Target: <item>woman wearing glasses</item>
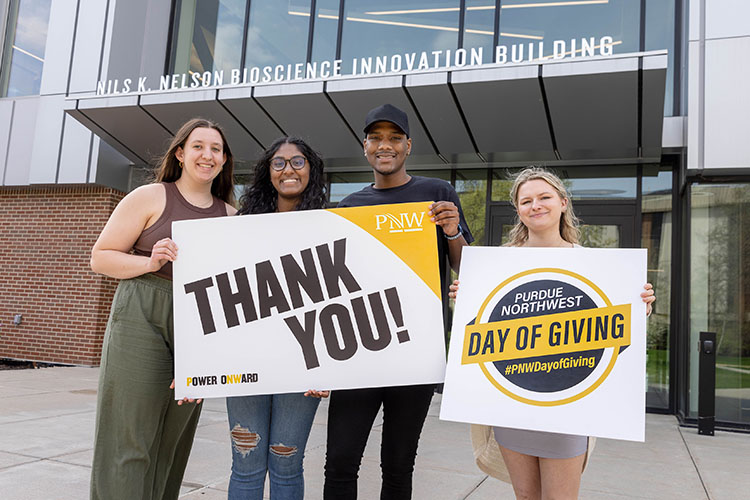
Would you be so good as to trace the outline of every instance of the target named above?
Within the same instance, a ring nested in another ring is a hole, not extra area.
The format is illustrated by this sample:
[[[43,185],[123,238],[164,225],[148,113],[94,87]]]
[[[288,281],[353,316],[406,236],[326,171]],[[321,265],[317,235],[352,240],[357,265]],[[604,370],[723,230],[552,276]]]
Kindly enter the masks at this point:
[[[320,397],[326,397],[329,392],[311,390],[304,393],[249,396],[227,398],[228,417],[233,447],[232,452],[233,460],[228,495],[229,500],[262,500],[266,473],[270,478],[270,492],[272,500],[302,500],[304,496],[303,455]],[[241,198],[239,214],[260,214],[324,208],[326,201],[323,162],[317,153],[301,139],[290,137],[278,138],[265,152],[255,166],[254,179]]]

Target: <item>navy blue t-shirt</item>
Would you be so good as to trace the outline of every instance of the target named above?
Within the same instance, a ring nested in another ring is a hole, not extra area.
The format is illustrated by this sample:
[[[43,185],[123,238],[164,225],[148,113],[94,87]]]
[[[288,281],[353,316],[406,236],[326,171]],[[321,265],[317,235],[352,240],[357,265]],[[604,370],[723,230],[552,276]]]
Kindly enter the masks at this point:
[[[414,176],[405,184],[394,188],[378,189],[372,184],[346,197],[338,204],[339,208],[415,202],[434,201],[449,201],[454,203],[458,208],[462,233],[467,243],[471,243],[473,238],[463,214],[458,195],[451,184],[441,179]],[[438,257],[440,266],[441,285],[442,297],[446,297],[448,282],[450,276],[448,263],[448,244],[441,227],[437,226]],[[444,308],[444,319],[447,308],[447,301],[443,300]]]

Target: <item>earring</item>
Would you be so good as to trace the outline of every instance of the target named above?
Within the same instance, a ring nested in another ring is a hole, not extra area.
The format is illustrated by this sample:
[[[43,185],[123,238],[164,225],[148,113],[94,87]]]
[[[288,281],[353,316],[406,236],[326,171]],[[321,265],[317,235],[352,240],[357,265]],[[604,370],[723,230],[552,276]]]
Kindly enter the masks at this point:
[[[179,166],[182,170],[183,166],[183,162],[178,160]]]

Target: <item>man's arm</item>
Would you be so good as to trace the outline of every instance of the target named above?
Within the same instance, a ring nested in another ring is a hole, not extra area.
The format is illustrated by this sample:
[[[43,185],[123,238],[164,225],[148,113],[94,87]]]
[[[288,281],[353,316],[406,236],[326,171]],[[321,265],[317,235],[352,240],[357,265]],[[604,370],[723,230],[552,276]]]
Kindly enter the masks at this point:
[[[462,247],[469,245],[460,230],[460,217],[458,208],[453,202],[447,201],[439,201],[432,204],[428,213],[432,221],[441,227],[447,240],[449,262],[452,269],[458,274],[462,249]]]

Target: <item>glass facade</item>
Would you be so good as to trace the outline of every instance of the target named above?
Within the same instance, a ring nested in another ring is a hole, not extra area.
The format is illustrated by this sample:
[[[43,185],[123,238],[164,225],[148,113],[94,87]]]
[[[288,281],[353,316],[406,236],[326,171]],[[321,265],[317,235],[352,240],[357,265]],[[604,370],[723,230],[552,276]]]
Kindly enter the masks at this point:
[[[173,59],[173,73],[187,73],[202,76],[205,72],[228,71],[241,65],[246,0],[183,0],[177,2],[176,17],[178,21]]]
[[[645,2],[646,8],[645,37],[645,50],[655,50],[668,49],[668,62],[666,79],[664,112],[665,116],[672,116],[677,114],[674,101],[675,91],[675,80],[674,63],[678,45],[675,36],[675,0],[650,0]],[[674,22],[664,22],[670,19]]]
[[[262,68],[269,66],[285,80],[307,76],[308,69],[297,72],[294,66],[341,59],[340,74],[366,74],[391,72],[468,64],[480,56],[483,64],[495,62],[519,62],[552,58],[609,55],[661,49],[669,49],[665,112],[668,117],[674,113],[675,71],[675,0],[640,2],[629,0],[595,0],[540,2],[536,0],[495,1],[491,0],[439,0],[431,2],[388,0],[374,4],[364,0],[317,0],[313,8],[312,0],[290,0],[282,2],[263,0],[177,0],[170,68],[176,73],[201,73],[244,68],[259,68],[260,79],[249,76],[252,83],[263,81]],[[311,76],[320,77],[320,72],[310,71]],[[646,12],[639,11],[642,3],[646,6]],[[428,59],[420,59],[422,51]]]
[[[613,52],[621,53],[638,52],[640,47],[640,3],[629,0],[612,0],[604,2],[540,2],[536,0],[515,0],[511,2],[501,2],[499,43],[510,46],[516,52],[509,55],[509,59],[518,62],[539,57],[578,57],[582,55],[597,55],[611,48]]]
[[[43,69],[51,0],[12,0],[10,4],[2,56],[2,66],[0,70],[0,96],[11,97],[39,94]]]
[[[750,425],[750,183],[731,184],[692,184],[690,192],[690,295],[689,404],[690,416],[697,416],[698,402],[698,352],[696,348],[701,330],[717,333],[716,390],[715,410],[717,420]]]
[[[337,41],[339,18],[340,0],[316,0],[316,12],[314,21],[313,40],[311,50],[311,62],[318,62],[336,60]]]
[[[415,1],[388,0],[375,3],[369,0],[346,0],[341,47],[341,59],[343,59],[343,73],[349,73],[353,70],[353,58],[373,59],[373,64],[377,64],[377,58],[410,52],[455,50],[458,46],[459,18],[459,0],[437,0],[429,3],[426,9],[425,2]],[[363,62],[357,63],[360,68]]]
[[[673,229],[672,206],[672,174],[671,166],[648,165],[643,167],[641,210],[642,214],[641,235],[641,247],[648,249],[647,280],[654,286],[657,296],[651,315],[647,321],[647,407],[669,409],[669,377],[670,343],[672,326],[671,309],[672,283],[672,251]]]
[[[271,1],[251,1],[250,6],[250,11],[245,50],[245,67],[249,68],[270,65],[287,65],[306,61],[310,22],[311,0],[290,0],[281,2]]]
[[[483,51],[483,63],[489,63],[493,61],[495,24],[497,15],[494,2],[485,0],[466,0],[464,15],[463,40],[462,46],[466,48],[473,47],[482,47]]]
[[[455,181],[454,185],[460,201],[465,218],[475,239],[473,245],[485,245],[485,225],[487,209],[487,194],[488,172],[486,169],[475,169],[473,170],[457,170],[455,173]]]

